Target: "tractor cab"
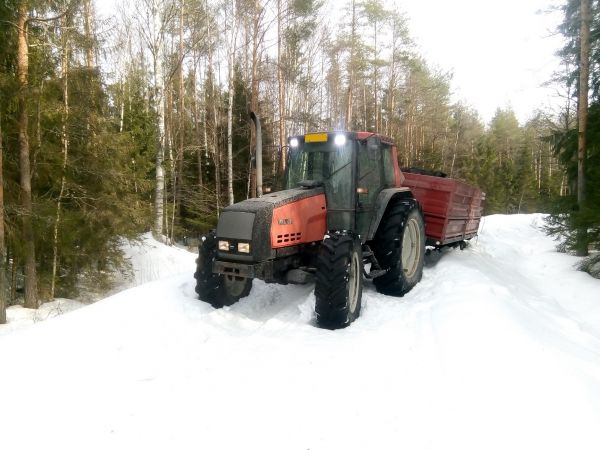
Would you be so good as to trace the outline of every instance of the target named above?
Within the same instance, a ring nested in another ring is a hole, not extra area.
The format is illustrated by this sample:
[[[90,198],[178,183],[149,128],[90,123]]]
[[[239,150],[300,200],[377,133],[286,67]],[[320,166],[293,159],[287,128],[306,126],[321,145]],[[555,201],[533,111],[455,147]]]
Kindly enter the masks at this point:
[[[382,190],[401,186],[401,177],[396,158],[396,148],[391,140],[373,133],[363,132],[330,132],[328,133],[313,133],[289,138],[289,151],[285,176],[284,189],[291,189],[299,187],[311,188],[320,186],[324,188],[327,204],[327,229],[351,230],[362,236],[366,236],[377,204],[377,199]]]

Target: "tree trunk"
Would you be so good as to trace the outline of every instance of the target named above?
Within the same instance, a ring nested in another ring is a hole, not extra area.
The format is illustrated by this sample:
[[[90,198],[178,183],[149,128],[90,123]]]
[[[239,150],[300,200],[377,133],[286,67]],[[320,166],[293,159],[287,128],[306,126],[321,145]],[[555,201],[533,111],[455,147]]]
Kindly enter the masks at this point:
[[[351,6],[352,10],[351,29],[350,57],[349,64],[349,71],[347,95],[346,104],[346,118],[345,129],[347,130],[351,128],[352,116],[353,84],[354,82],[354,64],[355,44],[356,22],[356,5],[354,0],[352,0]]]
[[[228,192],[228,201],[230,205],[234,203],[233,180],[233,164],[232,141],[232,133],[234,86],[234,63],[235,49],[237,41],[237,29],[235,21],[235,0],[232,0],[232,7],[231,21],[230,25],[231,39],[228,51],[228,98],[227,121],[227,170]]]
[[[66,171],[68,159],[69,141],[68,131],[69,109],[68,81],[69,61],[69,45],[67,33],[67,23],[62,23],[63,45],[62,65],[61,69],[63,78],[63,113],[61,138],[63,157],[61,182],[59,194],[57,202],[53,232],[53,257],[50,299],[54,299],[58,258],[58,240],[61,221],[61,208],[66,189]]]
[[[184,87],[184,67],[183,69],[184,55],[183,30],[184,26],[184,2],[180,2],[179,33],[179,69],[178,73],[179,77],[178,108],[178,145],[175,159],[173,181],[173,207],[171,221],[171,243],[175,242],[175,220],[178,215],[178,211],[181,197],[181,189],[183,169],[183,160],[185,137],[185,131],[184,96],[185,92]]]
[[[388,89],[388,98],[387,113],[388,115],[386,125],[386,136],[394,136],[392,130],[394,104],[395,84],[395,47],[392,47],[392,58],[390,66],[390,71]]]
[[[24,307],[37,309],[37,282],[35,261],[35,238],[33,228],[33,214],[31,180],[30,155],[28,132],[28,116],[27,101],[28,79],[28,48],[27,37],[28,15],[28,3],[23,0],[19,3],[18,12],[18,33],[17,66],[19,85],[18,107],[19,111],[18,126],[18,134],[22,212],[22,237],[24,241],[25,273],[25,290]]]
[[[166,238],[165,243],[169,243],[171,235],[170,232],[169,199],[169,186],[173,191],[172,197],[174,200],[175,194],[175,160],[173,152],[174,144],[174,129],[173,97],[174,85],[165,80],[164,89],[164,96],[165,114],[164,118],[165,128],[165,157],[167,158],[169,170],[166,171],[164,205],[165,213],[165,217],[163,234]],[[171,179],[170,186],[168,180],[169,175]],[[169,54],[173,54],[172,48]]]
[[[42,78],[40,85],[37,96],[36,119],[35,134],[36,138],[31,157],[32,164],[31,169],[33,177],[36,172],[37,162],[37,157],[39,153],[41,153],[42,146],[41,129],[41,112],[42,108],[41,103],[44,93],[44,81]]]
[[[153,67],[154,99],[156,110],[156,126],[158,133],[156,141],[155,174],[155,207],[154,228],[153,232],[156,239],[163,240],[164,212],[164,200],[165,178],[163,165],[164,161],[165,129],[164,118],[165,114],[164,109],[164,80],[162,54],[163,41],[160,37],[153,47]],[[160,8],[156,8],[153,17],[155,30],[162,30],[161,12]]]
[[[377,41],[377,34],[378,24],[377,20],[375,20],[373,29],[374,33],[374,90],[373,95],[374,103],[375,125],[375,132],[378,133],[380,132],[380,127],[378,105],[378,73],[377,60],[378,56]]]
[[[585,176],[586,143],[586,136],[588,113],[589,55],[590,51],[589,44],[590,22],[590,0],[581,0],[580,52],[580,59],[579,63],[580,69],[578,110],[578,166],[577,189],[577,198],[580,211],[585,207],[586,199],[585,187],[586,183]],[[578,232],[577,256],[587,256],[588,252],[587,235],[587,230],[583,226]]]
[[[234,90],[232,76],[233,69],[230,68],[228,95],[227,124],[227,180],[228,202],[231,206],[234,202],[233,179],[233,164],[232,141],[232,132],[233,110],[233,99],[234,95],[233,90]],[[230,55],[230,63],[233,64],[233,56]]]
[[[85,33],[87,42],[86,43],[86,63],[87,69],[91,72],[95,65],[94,56],[93,34],[92,25],[93,21],[92,0],[84,0],[84,13]]]
[[[203,183],[202,149],[200,142],[203,142],[204,151],[207,152],[208,142],[207,124],[206,115],[206,107],[204,108],[202,132],[200,126],[201,120],[199,116],[198,107],[197,76],[197,66],[201,63],[199,58],[195,60],[193,78],[193,96],[192,109],[197,142],[197,147],[198,181],[198,186],[202,191]],[[206,104],[206,89],[203,89],[204,106]]]
[[[4,202],[3,179],[3,148],[1,118],[0,115],[0,324],[6,324],[6,309],[8,302],[8,296],[6,272],[6,255],[5,238],[4,215]]]
[[[84,0],[84,29],[86,41],[85,46],[86,54],[85,58],[87,70],[87,77],[89,84],[88,90],[89,88],[91,93],[96,79],[94,72],[95,62],[94,48],[95,42],[93,28],[93,9],[92,0]],[[95,138],[95,134],[94,127],[92,127],[92,118],[95,110],[97,110],[97,104],[91,103],[91,112],[88,112],[85,118],[86,126],[86,130],[88,133],[88,138],[85,144],[87,148],[91,147]],[[93,100],[93,96],[89,99]]]
[[[125,94],[123,84],[123,80],[121,79],[119,83],[120,87],[121,99],[120,109],[119,120],[119,133],[123,132],[124,121],[125,105]]]
[[[212,40],[211,35],[211,23],[208,12],[209,11],[208,0],[205,0],[206,21],[207,35],[207,40],[209,44],[207,61],[208,67],[206,72],[211,75],[211,96],[212,102],[213,124],[211,136],[213,147],[213,155],[215,167],[215,196],[216,200],[215,204],[216,208],[217,216],[219,215],[221,206],[221,193],[220,170],[219,150],[217,136],[218,111],[216,103],[217,99],[215,85],[215,72],[213,62],[213,49],[211,44]],[[208,103],[206,100],[206,88],[204,88],[205,94],[204,96],[205,100],[205,117],[208,116]]]
[[[262,10],[260,6],[259,0],[254,0],[254,12],[252,38],[252,50],[251,73],[251,97],[250,102],[252,111],[259,115],[258,106],[258,100],[259,82],[258,78],[259,50],[260,39],[259,37],[261,17],[262,17]],[[257,196],[256,164],[255,165],[256,147],[256,136],[254,128],[252,126],[251,131],[250,147],[249,188],[248,197],[253,198]]]
[[[10,292],[9,296],[10,300],[9,303],[14,304],[16,301],[16,297],[17,275],[17,266],[21,264],[13,253],[12,258],[12,263],[10,269],[11,273],[10,284]]]
[[[284,152],[285,144],[285,134],[284,130],[285,126],[285,114],[284,107],[285,103],[283,82],[282,59],[282,19],[281,0],[277,0],[277,10],[278,44],[277,76],[278,80],[278,94],[279,116],[279,149],[281,161],[280,165],[282,172],[285,171],[286,163],[286,156]]]
[[[455,159],[456,161],[458,143],[459,137],[459,129],[457,129],[453,148],[453,153],[451,166],[450,171],[450,178],[452,178],[454,173]]]
[[[215,189],[216,201],[217,217],[220,213],[222,198],[221,169],[221,154],[218,131],[218,125],[221,119],[219,115],[219,109],[217,103],[217,97],[214,79],[213,80],[212,86],[213,100],[213,105],[212,103],[214,121],[213,128],[213,145],[215,164]]]

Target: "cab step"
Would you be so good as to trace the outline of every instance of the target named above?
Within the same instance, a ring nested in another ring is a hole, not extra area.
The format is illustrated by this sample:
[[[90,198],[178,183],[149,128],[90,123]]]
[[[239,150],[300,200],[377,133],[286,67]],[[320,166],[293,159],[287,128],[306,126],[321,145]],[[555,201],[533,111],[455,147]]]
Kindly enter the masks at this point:
[[[386,272],[387,274],[387,270],[381,269],[377,269],[375,270],[371,270],[368,274],[367,272],[363,270],[363,272],[365,276],[367,279],[371,279],[376,278],[385,274]]]

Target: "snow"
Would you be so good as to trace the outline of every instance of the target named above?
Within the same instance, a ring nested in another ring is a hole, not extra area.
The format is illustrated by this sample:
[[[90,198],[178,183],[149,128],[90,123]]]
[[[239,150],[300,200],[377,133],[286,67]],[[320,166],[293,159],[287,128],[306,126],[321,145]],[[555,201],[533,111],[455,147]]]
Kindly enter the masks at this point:
[[[114,293],[155,280],[184,272],[193,266],[196,255],[178,247],[163,245],[152,238],[151,233],[141,235],[139,241],[124,240],[121,245],[125,259],[131,263],[131,272],[125,271],[115,276],[115,284]],[[19,305],[7,307],[7,325],[0,325],[0,335],[12,332],[17,329],[27,327],[39,322],[80,308],[91,302],[68,299],[55,299],[54,301],[43,303],[37,310],[27,309]]]
[[[151,233],[147,233],[141,236],[140,242],[125,241],[122,246],[125,258],[129,260],[132,266],[132,277],[124,277],[124,282],[131,287],[135,286],[188,271],[193,266],[196,255],[192,254],[184,249],[173,246],[163,245],[152,238]]]
[[[533,449],[598,448],[600,415],[600,281],[573,269],[579,258],[554,252],[555,242],[541,232],[542,215],[486,216],[479,236],[465,251],[447,251],[438,263],[425,269],[422,282],[402,299],[380,295],[366,282],[361,317],[347,329],[332,331],[315,328],[313,286],[272,286],[256,281],[250,296],[232,307],[215,310],[195,298],[193,254],[179,254],[168,263],[182,273],[148,282],[76,311],[0,336],[0,435],[5,449],[199,449]],[[166,249],[157,243],[137,262],[144,266],[151,258],[157,265]]]
[[[52,318],[65,313],[81,308],[85,305],[79,301],[68,299],[56,299],[53,301],[42,304],[37,310],[27,309],[18,304],[7,308],[7,324],[0,326],[0,336],[8,333],[20,328],[26,327],[41,321]]]

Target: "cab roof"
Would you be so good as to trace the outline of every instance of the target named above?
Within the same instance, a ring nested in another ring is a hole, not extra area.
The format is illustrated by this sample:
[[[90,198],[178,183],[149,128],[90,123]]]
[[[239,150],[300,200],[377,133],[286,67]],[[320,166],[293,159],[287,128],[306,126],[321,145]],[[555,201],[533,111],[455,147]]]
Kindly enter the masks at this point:
[[[347,139],[354,140],[362,140],[367,139],[373,136],[379,137],[382,142],[392,145],[396,145],[392,138],[375,132],[359,131],[349,131],[337,130],[335,131],[331,131],[311,132],[294,136],[290,136],[288,140],[294,138],[301,139],[307,142],[307,137],[309,138],[308,142],[325,142],[329,140],[329,137],[341,134],[345,135]],[[326,135],[327,139],[322,139]]]

